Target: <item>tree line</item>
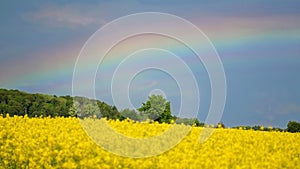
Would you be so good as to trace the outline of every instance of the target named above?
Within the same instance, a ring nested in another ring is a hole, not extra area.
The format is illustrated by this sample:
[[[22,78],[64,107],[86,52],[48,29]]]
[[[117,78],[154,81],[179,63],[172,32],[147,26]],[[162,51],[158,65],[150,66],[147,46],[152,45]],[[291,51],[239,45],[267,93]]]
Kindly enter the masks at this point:
[[[97,100],[93,100],[83,97],[59,96],[54,95],[38,94],[32,94],[24,92],[18,90],[14,90],[0,89],[0,113],[4,116],[8,115],[11,116],[17,115],[19,116],[23,116],[26,114],[30,117],[41,116],[45,117],[51,116],[49,117],[64,116],[62,117],[76,116],[80,115],[84,116],[83,112],[87,112],[87,116],[97,104],[98,109],[102,112],[103,116],[112,119],[122,118],[120,114],[116,108],[105,103]],[[91,106],[93,102],[93,108]],[[75,107],[78,106],[78,108]]]
[[[250,126],[239,126],[233,127],[231,128],[246,130],[252,130],[269,131],[277,131],[281,132],[284,131],[293,133],[300,132],[300,123],[296,121],[289,121],[287,125],[287,128],[285,129],[269,127],[259,126],[260,125]]]
[[[4,117],[8,114],[10,116],[16,115],[21,116],[28,115],[28,117],[34,117],[38,116],[49,117],[56,117],[56,116],[85,118],[86,117],[116,119],[123,120],[128,118],[137,121],[143,121],[147,120],[153,121],[157,121],[161,123],[182,123],[187,125],[200,126],[204,126],[220,128],[225,128],[225,125],[221,122],[213,126],[201,122],[196,118],[182,118],[171,115],[171,103],[162,96],[160,95],[153,95],[149,96],[146,102],[142,103],[141,107],[136,110],[125,109],[120,111],[114,106],[108,105],[107,103],[97,100],[90,99],[83,97],[61,96],[41,94],[32,94],[17,90],[0,89],[0,112]],[[300,132],[300,123],[293,121],[289,121],[286,129],[258,126],[242,126],[232,127],[246,130],[280,131],[295,132]]]

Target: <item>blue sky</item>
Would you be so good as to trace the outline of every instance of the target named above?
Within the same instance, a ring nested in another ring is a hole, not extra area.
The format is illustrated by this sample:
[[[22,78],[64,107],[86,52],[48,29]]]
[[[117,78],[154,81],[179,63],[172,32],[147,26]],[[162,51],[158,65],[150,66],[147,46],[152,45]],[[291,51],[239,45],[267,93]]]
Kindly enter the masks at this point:
[[[26,91],[62,95],[72,94],[72,75],[76,59],[83,45],[92,34],[107,23],[122,16],[139,12],[161,12],[173,14],[188,20],[201,29],[209,38],[218,52],[224,67],[227,83],[227,97],[225,109],[222,118],[222,122],[229,126],[242,125],[270,125],[284,128],[289,120],[300,120],[300,2],[291,0],[281,1],[277,0],[253,1],[194,1],[160,1],[156,0],[126,1],[35,1],[31,0],[25,1],[12,1],[2,0],[0,4],[0,87],[18,89]],[[130,97],[136,106],[144,100],[151,89],[162,88],[172,101],[172,109],[178,109],[178,90],[172,79],[163,74],[156,72],[148,73],[138,76],[132,82]],[[210,100],[210,94],[209,80],[200,64],[193,65],[194,60],[186,59],[198,82],[201,95],[201,106],[198,118],[204,121]],[[97,91],[97,98],[113,104],[106,87],[99,87]],[[100,74],[96,83],[102,84],[103,80]],[[177,51],[179,55],[185,52]]]

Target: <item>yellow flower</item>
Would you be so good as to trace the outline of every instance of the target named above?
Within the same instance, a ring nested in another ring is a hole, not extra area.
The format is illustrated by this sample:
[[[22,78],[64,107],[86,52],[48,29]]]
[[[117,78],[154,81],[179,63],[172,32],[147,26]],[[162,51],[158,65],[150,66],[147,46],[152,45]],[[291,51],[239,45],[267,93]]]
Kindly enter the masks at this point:
[[[180,143],[170,150],[154,157],[142,158],[134,158],[122,157],[109,152],[95,144],[88,136],[82,128],[80,121],[75,118],[52,118],[46,117],[28,118],[27,116],[21,117],[17,116],[4,118],[0,116],[0,169],[11,168],[296,168],[300,166],[300,133],[274,132],[266,132],[250,130],[240,130],[228,129],[216,130],[208,140],[200,145],[199,141],[199,137],[204,128],[198,127],[192,127],[190,132]],[[136,138],[148,138],[159,135],[178,124],[161,124],[147,120],[146,122],[136,123],[131,120],[126,120],[122,121],[116,120],[100,119],[110,125],[112,129],[126,136]],[[138,145],[138,148],[143,148],[152,152],[156,147],[152,147],[148,145]],[[84,119],[89,124],[101,121],[97,119]],[[116,143],[122,143],[123,140],[111,138]],[[125,151],[132,147],[119,147]],[[177,137],[175,134],[169,137]]]

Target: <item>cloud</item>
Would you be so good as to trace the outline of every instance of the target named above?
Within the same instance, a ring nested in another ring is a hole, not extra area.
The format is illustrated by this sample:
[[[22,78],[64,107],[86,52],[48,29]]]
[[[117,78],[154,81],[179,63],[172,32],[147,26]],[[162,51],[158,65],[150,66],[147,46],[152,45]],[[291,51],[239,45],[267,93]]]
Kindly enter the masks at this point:
[[[95,3],[81,2],[77,2],[65,4],[51,2],[39,7],[35,10],[24,14],[22,18],[28,21],[37,23],[52,27],[72,28],[76,28],[80,27],[93,25],[97,26],[106,24],[107,22],[122,16],[126,15],[131,14],[141,8],[141,6],[138,2],[134,1],[128,2],[122,1],[118,2],[106,1]]]
[[[143,87],[139,88],[141,90],[146,90],[150,89],[154,87],[158,84],[158,81],[154,80],[152,81],[149,82],[149,81],[145,83],[139,84],[139,85]]]
[[[90,25],[93,24],[104,24],[105,20],[102,18],[97,17],[96,13],[93,12],[77,5],[55,5],[51,5],[43,6],[35,11],[25,14],[24,17],[25,19],[30,21],[45,24],[43,25],[54,27],[73,28]]]

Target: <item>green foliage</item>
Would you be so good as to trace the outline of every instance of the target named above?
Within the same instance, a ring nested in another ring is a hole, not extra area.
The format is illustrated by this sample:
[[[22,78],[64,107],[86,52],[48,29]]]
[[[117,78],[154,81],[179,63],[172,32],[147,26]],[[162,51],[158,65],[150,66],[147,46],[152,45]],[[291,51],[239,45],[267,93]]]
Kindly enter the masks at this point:
[[[289,132],[295,133],[296,132],[300,132],[300,123],[299,123],[295,121],[289,121],[287,125],[287,129],[285,129]]]
[[[139,109],[138,107],[138,111],[143,112],[147,111],[151,108],[151,104],[150,100],[147,100],[146,103],[142,103],[142,105]]]
[[[94,117],[98,118],[105,117],[109,119],[118,119],[122,120],[127,117],[134,120],[138,121],[142,121],[148,118],[153,119],[160,122],[169,123],[177,117],[171,115],[171,105],[163,96],[159,95],[153,95],[149,96],[147,101],[143,103],[141,108],[137,109],[141,113],[134,111],[136,110],[125,109],[119,112],[115,106],[111,106],[103,102],[82,97],[61,96],[40,94],[31,94],[16,90],[12,90],[0,89],[0,112],[4,117],[7,113],[11,116],[15,115],[19,115],[24,116],[26,113],[29,117],[42,116],[44,117],[49,116],[53,117],[58,116],[62,116],[67,117],[69,116],[82,118],[87,117]],[[190,125],[197,124],[197,126],[201,125],[198,121],[198,123],[193,119]]]
[[[111,106],[103,102],[82,97],[61,96],[40,94],[31,94],[16,90],[12,90],[0,89],[0,115],[6,116],[7,113],[11,116],[18,115],[23,117],[26,113],[29,117],[42,116],[52,116],[50,117],[61,116],[68,117],[68,116],[84,118],[85,117],[94,117],[98,118],[105,117],[111,119],[118,119],[122,120],[127,117],[137,121],[142,121],[147,119],[152,119],[160,122],[161,123],[170,123],[171,121],[176,119],[176,123],[183,123],[187,125],[204,126],[204,123],[200,123],[197,118],[180,118],[171,115],[171,103],[166,100],[162,95],[153,95],[149,96],[147,101],[139,108],[137,113],[135,110],[125,109],[119,112],[115,106]],[[238,126],[232,128],[241,128],[245,130],[281,131],[284,131],[279,128],[265,127],[256,125],[258,126]],[[286,131],[291,132],[300,132],[300,123],[295,121],[290,121],[287,125]],[[225,127],[224,123],[219,123],[219,126]]]
[[[72,117],[79,115],[79,117],[95,116],[99,118],[101,117],[105,117],[113,119],[123,119],[123,118],[118,111],[115,106],[111,106],[97,100],[92,100],[87,98],[81,97],[62,96],[58,97],[55,95],[35,94],[31,94],[23,92],[16,90],[12,90],[0,89],[0,114],[5,116],[8,112],[9,116],[18,115],[24,116],[26,113],[29,117],[40,116],[49,116],[53,117],[58,116],[65,116],[63,117],[74,116]]]
[[[141,112],[140,113],[141,120],[149,119],[153,119],[152,120],[166,123],[170,123],[173,118],[171,114],[171,110],[170,102],[166,102],[168,101],[161,95],[151,95],[145,103],[142,103],[142,106],[137,110]]]
[[[165,108],[163,112],[159,118],[159,122],[164,123],[162,122],[166,123],[170,123],[173,118],[171,114],[171,109],[170,102],[167,102],[165,106]]]
[[[120,110],[120,114],[125,118],[128,118],[136,121],[140,121],[141,119],[140,113],[139,115],[135,110],[132,110],[127,108],[125,109],[121,111]]]
[[[153,120],[158,121],[158,120],[161,116],[165,109],[166,102],[167,102],[165,98],[161,95],[152,95],[148,97],[148,100],[144,103],[142,103],[142,105],[138,110],[140,111],[141,115],[144,120],[148,118],[149,119]]]

